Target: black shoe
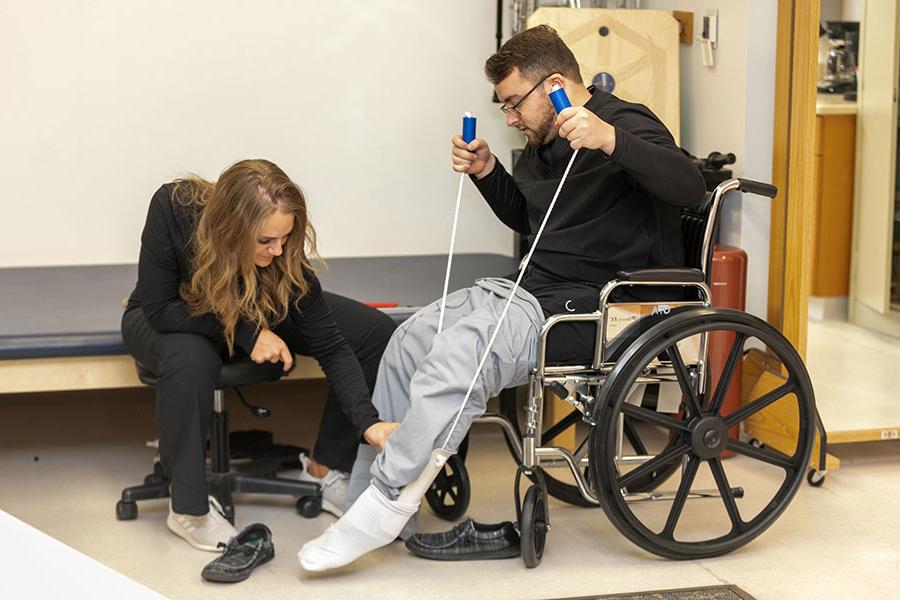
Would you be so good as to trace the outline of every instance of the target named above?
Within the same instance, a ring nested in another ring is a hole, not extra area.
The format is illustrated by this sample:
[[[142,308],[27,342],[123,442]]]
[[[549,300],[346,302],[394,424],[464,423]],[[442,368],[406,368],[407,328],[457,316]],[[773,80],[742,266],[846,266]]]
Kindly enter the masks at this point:
[[[424,558],[436,560],[481,560],[510,558],[520,556],[520,538],[513,524],[509,521],[496,524],[480,524],[468,518],[448,531],[426,534],[415,534],[406,541],[405,546],[415,555]]]
[[[228,583],[237,582],[248,578],[254,568],[274,558],[274,546],[272,540],[272,533],[266,525],[259,523],[255,523],[242,530],[238,535],[231,538],[225,547],[222,555],[208,564],[202,571],[202,577],[208,581]]]

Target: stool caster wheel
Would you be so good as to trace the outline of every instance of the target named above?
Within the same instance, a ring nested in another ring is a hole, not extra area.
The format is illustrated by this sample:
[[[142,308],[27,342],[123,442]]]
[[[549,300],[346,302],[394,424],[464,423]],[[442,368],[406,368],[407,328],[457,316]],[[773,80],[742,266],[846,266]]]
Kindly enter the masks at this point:
[[[809,485],[813,487],[820,487],[824,484],[826,476],[826,471],[821,471],[814,469],[810,469],[807,474],[806,478]]]
[[[322,505],[322,501],[321,497],[307,496],[309,497],[301,497],[296,503],[296,509],[299,514],[305,518],[312,518],[316,517],[321,513]]]
[[[154,473],[147,475],[144,479],[144,485],[151,486],[161,485],[166,482],[166,478],[161,473]]]
[[[524,563],[527,568],[537,567],[541,561],[545,544],[546,536],[549,527],[547,523],[547,510],[544,493],[539,485],[532,485],[527,490],[523,501],[519,526],[520,532],[521,555]]]
[[[447,461],[426,493],[425,498],[430,508],[439,518],[449,521],[455,521],[466,513],[470,502],[471,492],[470,481],[464,461],[458,454],[453,454]]]
[[[119,500],[116,505],[116,516],[118,520],[133,520],[137,518],[138,512],[138,508],[135,501]]]

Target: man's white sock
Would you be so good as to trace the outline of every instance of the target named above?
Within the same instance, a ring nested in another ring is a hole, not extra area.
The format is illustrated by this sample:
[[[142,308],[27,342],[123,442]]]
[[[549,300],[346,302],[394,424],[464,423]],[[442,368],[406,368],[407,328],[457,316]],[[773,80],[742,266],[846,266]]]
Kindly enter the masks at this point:
[[[419,503],[412,504],[388,499],[376,488],[370,485],[343,516],[333,524],[319,537],[305,544],[299,552],[298,557],[302,568],[308,571],[322,571],[339,567],[350,563],[366,553],[388,544],[397,538],[406,523],[418,509]]]

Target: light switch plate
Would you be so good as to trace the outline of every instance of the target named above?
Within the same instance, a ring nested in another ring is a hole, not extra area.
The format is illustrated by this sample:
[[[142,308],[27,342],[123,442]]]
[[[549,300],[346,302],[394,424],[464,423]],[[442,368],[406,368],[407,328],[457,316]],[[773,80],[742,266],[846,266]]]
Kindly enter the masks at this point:
[[[718,39],[718,10],[714,9],[708,9],[702,19],[701,39],[708,40],[712,48],[716,48]]]

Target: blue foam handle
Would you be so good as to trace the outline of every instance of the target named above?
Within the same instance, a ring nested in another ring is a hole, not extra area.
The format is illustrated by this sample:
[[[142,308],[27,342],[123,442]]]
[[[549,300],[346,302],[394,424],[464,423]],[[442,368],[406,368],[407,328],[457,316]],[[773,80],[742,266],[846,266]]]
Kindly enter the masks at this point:
[[[462,134],[462,138],[467,144],[476,139],[476,117],[466,112],[463,117]]]
[[[554,107],[557,113],[561,112],[566,108],[571,107],[571,104],[563,88],[555,83],[549,96]]]

